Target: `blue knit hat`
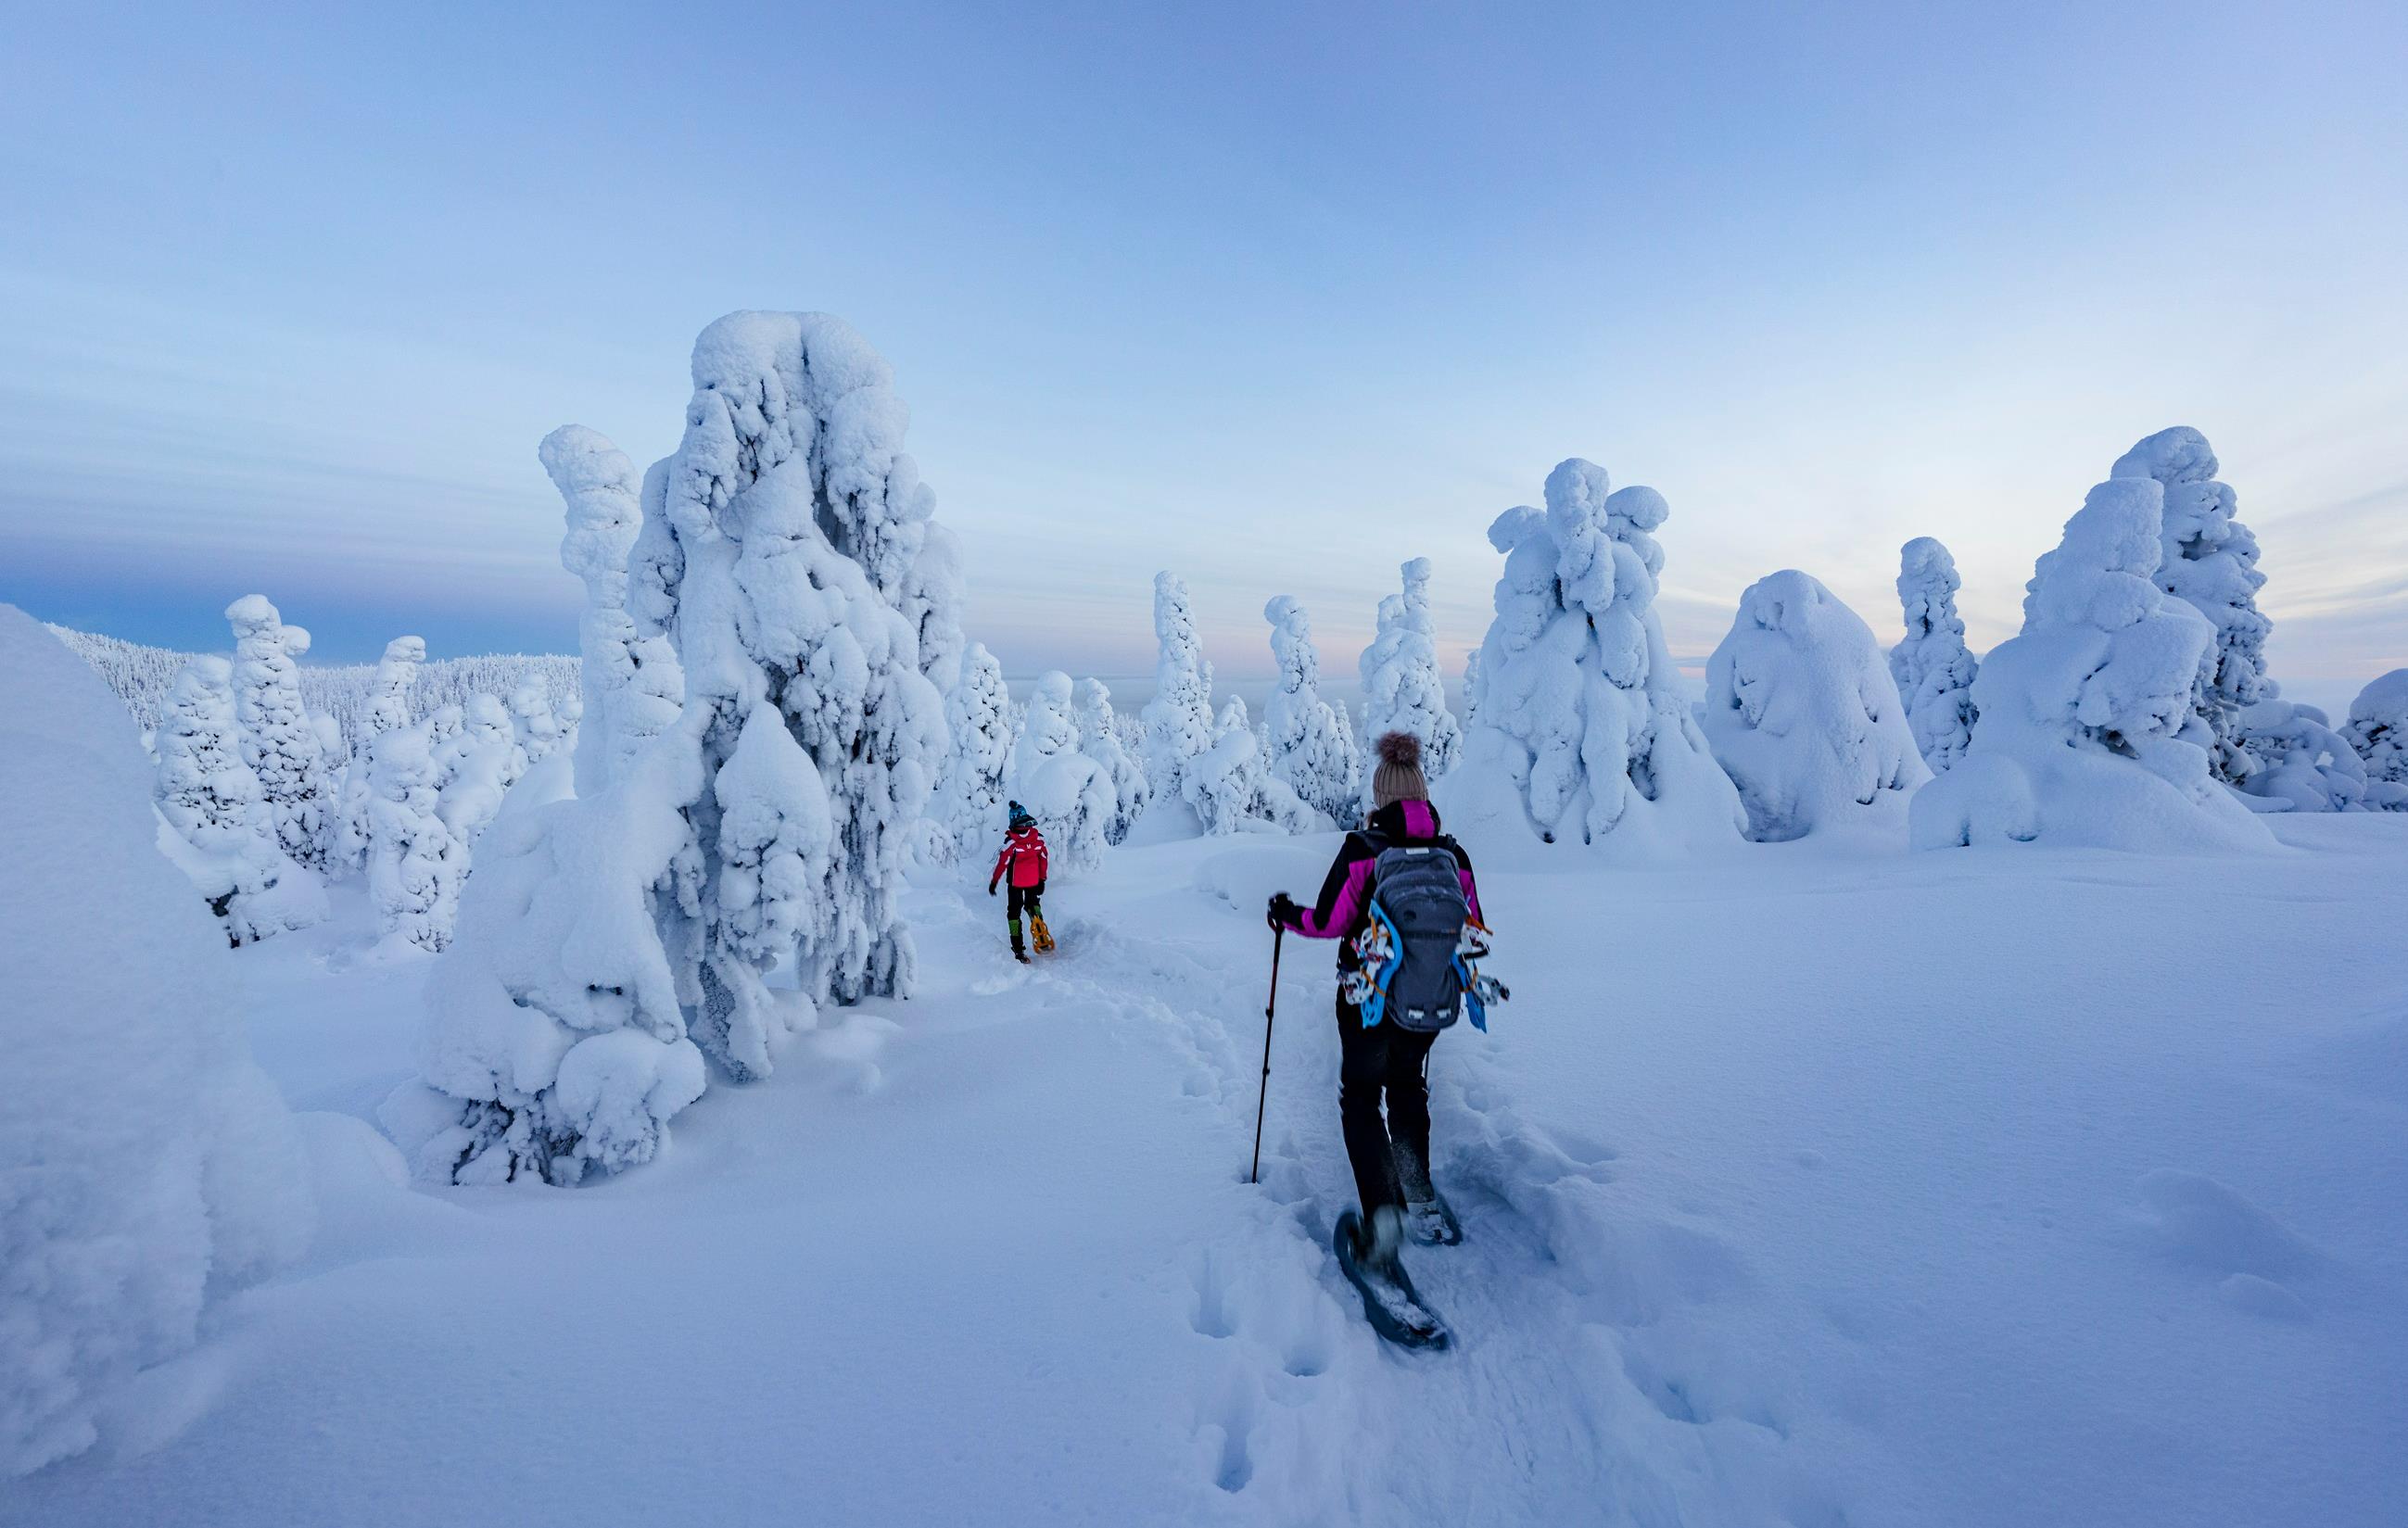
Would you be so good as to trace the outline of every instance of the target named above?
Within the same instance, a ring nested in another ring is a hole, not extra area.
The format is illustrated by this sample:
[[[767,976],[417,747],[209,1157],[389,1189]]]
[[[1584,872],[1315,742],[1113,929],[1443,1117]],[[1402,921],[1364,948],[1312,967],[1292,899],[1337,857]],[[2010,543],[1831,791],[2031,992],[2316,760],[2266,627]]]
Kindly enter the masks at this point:
[[[1015,829],[1034,822],[1033,817],[1018,801],[1011,801],[1007,804],[1010,826]]]

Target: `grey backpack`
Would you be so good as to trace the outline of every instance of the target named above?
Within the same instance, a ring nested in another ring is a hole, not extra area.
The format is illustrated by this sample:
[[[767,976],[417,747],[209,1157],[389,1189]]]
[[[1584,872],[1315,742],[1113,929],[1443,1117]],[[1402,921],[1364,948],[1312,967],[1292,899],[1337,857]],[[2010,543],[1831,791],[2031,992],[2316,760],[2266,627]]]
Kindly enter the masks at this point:
[[[1362,963],[1359,1005],[1365,1028],[1378,1024],[1383,1018],[1409,1031],[1436,1032],[1454,1024],[1461,1014],[1468,979],[1458,953],[1469,913],[1455,856],[1441,845],[1418,844],[1387,848],[1378,854],[1372,870],[1369,926],[1355,944]]]

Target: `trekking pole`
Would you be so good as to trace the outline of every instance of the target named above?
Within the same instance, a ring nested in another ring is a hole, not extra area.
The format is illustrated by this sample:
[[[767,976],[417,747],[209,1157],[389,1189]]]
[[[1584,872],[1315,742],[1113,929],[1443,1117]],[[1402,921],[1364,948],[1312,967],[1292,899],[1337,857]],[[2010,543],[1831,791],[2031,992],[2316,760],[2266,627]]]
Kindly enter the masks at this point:
[[[1270,1050],[1280,958],[1285,929],[1282,926],[1275,929],[1274,950],[1268,998],[1266,1008],[1266,1027],[1263,1058],[1261,1091],[1258,1096],[1257,1126],[1254,1140],[1253,1164],[1250,1170],[1249,1184],[1258,1183],[1260,1147],[1270,1064]]]

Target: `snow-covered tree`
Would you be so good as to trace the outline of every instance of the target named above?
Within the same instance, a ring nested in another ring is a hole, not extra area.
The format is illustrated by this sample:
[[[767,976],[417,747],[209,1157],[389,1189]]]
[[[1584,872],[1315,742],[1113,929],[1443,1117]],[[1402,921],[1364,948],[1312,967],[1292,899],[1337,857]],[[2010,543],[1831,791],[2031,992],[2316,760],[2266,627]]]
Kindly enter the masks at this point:
[[[959,681],[966,652],[966,640],[959,619],[966,590],[959,540],[950,529],[931,520],[925,525],[924,539],[902,591],[899,608],[915,632],[921,671],[941,696],[950,696]],[[920,492],[928,495],[927,509],[933,513],[933,493],[923,486]]]
[[[147,1396],[125,1392],[129,1380],[194,1349],[205,1318],[230,1295],[298,1257],[310,1240],[314,1213],[308,1164],[278,1090],[253,1064],[222,933],[158,850],[150,771],[134,721],[94,671],[22,611],[0,605],[0,1048],[7,1098],[0,1107],[0,1481],[90,1449],[112,1406],[150,1425],[163,1396],[189,1396],[189,1375]],[[0,1488],[19,1517],[64,1521]]]
[[[2285,805],[2294,812],[2332,812],[2375,809],[2369,801],[2369,781],[2365,763],[2318,707],[2293,703],[2273,694],[2242,710],[2234,737],[2257,765],[2241,788],[2246,794]]]
[[[1222,710],[1213,745],[1190,761],[1182,787],[1183,797],[1209,835],[1222,835],[1242,831],[1311,832],[1327,828],[1328,821],[1304,803],[1286,783],[1269,775],[1264,766],[1259,741],[1241,697],[1232,696]]]
[[[975,858],[983,847],[996,843],[1004,828],[1005,779],[1012,756],[1011,705],[999,664],[982,643],[969,643],[963,656],[956,684],[945,702],[951,750],[943,773],[941,806],[945,827],[955,855]]]
[[[362,719],[362,732],[343,773],[332,859],[348,871],[362,868],[368,851],[370,748],[376,735],[412,724],[409,697],[426,651],[423,638],[409,635],[390,640],[376,668]]]
[[[181,672],[155,736],[156,801],[164,826],[160,846],[194,883],[211,911],[222,920],[229,943],[237,946],[322,921],[328,910],[318,878],[290,860],[279,849],[255,775],[241,760],[228,663],[221,658],[198,654]]]
[[[1073,689],[1072,719],[1078,731],[1080,751],[1097,764],[1113,789],[1114,807],[1104,836],[1108,845],[1121,844],[1148,804],[1151,788],[1140,763],[1126,746],[1106,686],[1096,678],[1082,678]]]
[[[1446,705],[1435,646],[1435,625],[1427,596],[1432,566],[1426,558],[1415,558],[1401,564],[1403,593],[1382,599],[1374,641],[1360,657],[1359,669],[1367,703],[1364,735],[1373,741],[1390,732],[1408,732],[1422,740],[1424,777],[1434,783],[1453,767],[1461,750],[1461,730]],[[1359,764],[1359,778],[1369,780],[1378,760],[1367,751]]]
[[[308,635],[302,628],[284,626],[274,605],[255,593],[236,601],[225,612],[236,638],[232,680],[244,760],[257,778],[282,852],[308,869],[323,869],[328,852],[329,785],[324,773],[321,741],[303,705],[294,658],[308,650]]]
[[[2258,608],[2255,596],[2266,578],[2257,568],[2259,551],[2253,534],[2234,518],[2237,501],[2233,489],[2214,479],[2220,466],[2206,439],[2195,428],[2172,427],[2138,441],[2111,469],[2111,478],[2154,479],[2163,489],[2161,560],[2156,573],[2157,586],[2197,608],[2214,626],[2216,639],[2195,683],[2192,709],[2211,735],[2211,770],[2218,779],[2238,786],[2257,765],[2237,741],[2240,710],[2267,697],[2264,644],[2272,623]]]
[[[1336,707],[1322,698],[1319,689],[1319,664],[1305,609],[1290,595],[1278,595],[1266,604],[1265,617],[1271,626],[1270,644],[1278,673],[1265,710],[1265,750],[1268,774],[1285,782],[1309,807],[1342,822],[1356,816],[1359,762]]]
[[[1466,657],[1464,678],[1465,710],[1463,729],[1467,735],[1471,728],[1478,724],[1477,695],[1481,668],[1481,650],[1475,648],[1469,650]]]
[[[1154,618],[1158,645],[1155,692],[1141,712],[1148,737],[1143,767],[1156,797],[1179,798],[1184,794],[1185,764],[1215,745],[1217,732],[1211,707],[1211,670],[1202,655],[1193,619],[1187,587],[1183,579],[1165,570],[1154,578]]]
[[[1709,659],[1701,726],[1716,758],[1737,786],[1749,818],[1749,836],[1759,841],[1784,841],[1851,823],[1903,829],[1909,795],[1931,776],[1916,749],[1899,693],[1870,628],[1815,578],[1797,570],[1782,570],[1745,590],[1732,628]]]
[[[580,794],[599,792],[645,741],[669,728],[681,712],[684,677],[667,636],[661,630],[640,631],[629,609],[629,558],[643,520],[636,474],[628,459],[602,435],[582,426],[566,425],[551,433],[540,444],[538,455],[565,502],[566,528],[561,546],[562,564],[584,583],[587,600],[580,619],[580,700],[574,770]]]
[[[1691,847],[1740,840],[1747,821],[1733,785],[1713,759],[1681,688],[1654,605],[1663,556],[1651,534],[1670,513],[1661,494],[1636,485],[1609,493],[1605,470],[1577,457],[1560,464],[1546,479],[1546,510],[1523,506],[1504,512],[1489,528],[1490,543],[1507,556],[1477,676],[1479,728],[1466,742],[1462,763],[1439,792],[1440,807],[1458,836],[1515,822],[1545,841],[1658,843]]]
[[[1888,666],[1922,759],[1933,773],[1945,772],[1965,751],[1976,716],[1970,691],[1979,665],[1964,640],[1964,625],[1955,607],[1959,579],[1952,555],[1937,538],[1917,537],[1904,544],[1897,584],[1904,617],[1905,637],[1888,655]]]
[[[519,747],[512,721],[499,700],[489,694],[472,695],[462,710],[462,728],[436,756],[438,813],[465,851],[471,850],[483,830],[499,810],[505,794],[529,766],[524,751]]]
[[[546,759],[565,742],[566,729],[552,707],[548,692],[538,683],[529,680],[517,687],[509,696],[509,707],[515,740],[529,767]]]
[[[2033,840],[2146,851],[2204,847],[2246,850],[2270,842],[2264,828],[2210,773],[2210,736],[2192,712],[2194,680],[2216,631],[2192,606],[2163,592],[2157,581],[2164,488],[2148,477],[2118,477],[2094,487],[2027,585],[2023,630],[1985,657],[1972,690],[1979,714],[1970,748],[1955,767],[1916,793],[1909,809],[1913,842],[1926,848]]]
[[[2354,700],[2343,734],[2365,765],[2368,780],[2367,803],[2372,807],[2387,810],[2408,810],[2408,668],[2393,669],[2369,683]]]
[[[385,942],[440,952],[453,934],[461,883],[467,870],[467,849],[440,816],[439,772],[430,743],[430,726],[423,722],[380,735],[371,746],[369,892]]]
[[[1025,721],[1012,750],[1009,792],[1037,819],[1055,864],[1073,870],[1091,870],[1099,864],[1117,807],[1113,785],[1102,767],[1080,750],[1078,729],[1071,714],[1071,682],[1066,674],[1054,670],[1040,677],[1033,689]]]

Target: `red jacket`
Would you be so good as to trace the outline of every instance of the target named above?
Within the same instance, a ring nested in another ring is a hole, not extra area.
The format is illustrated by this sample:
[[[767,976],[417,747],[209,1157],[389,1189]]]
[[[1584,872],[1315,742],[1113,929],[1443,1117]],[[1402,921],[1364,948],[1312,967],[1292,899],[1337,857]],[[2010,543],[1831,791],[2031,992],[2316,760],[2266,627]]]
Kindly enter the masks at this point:
[[[1047,848],[1038,828],[1032,824],[1009,833],[990,878],[990,892],[1010,869],[1010,885],[1023,889],[1043,885],[1047,878],[1048,857]]]

